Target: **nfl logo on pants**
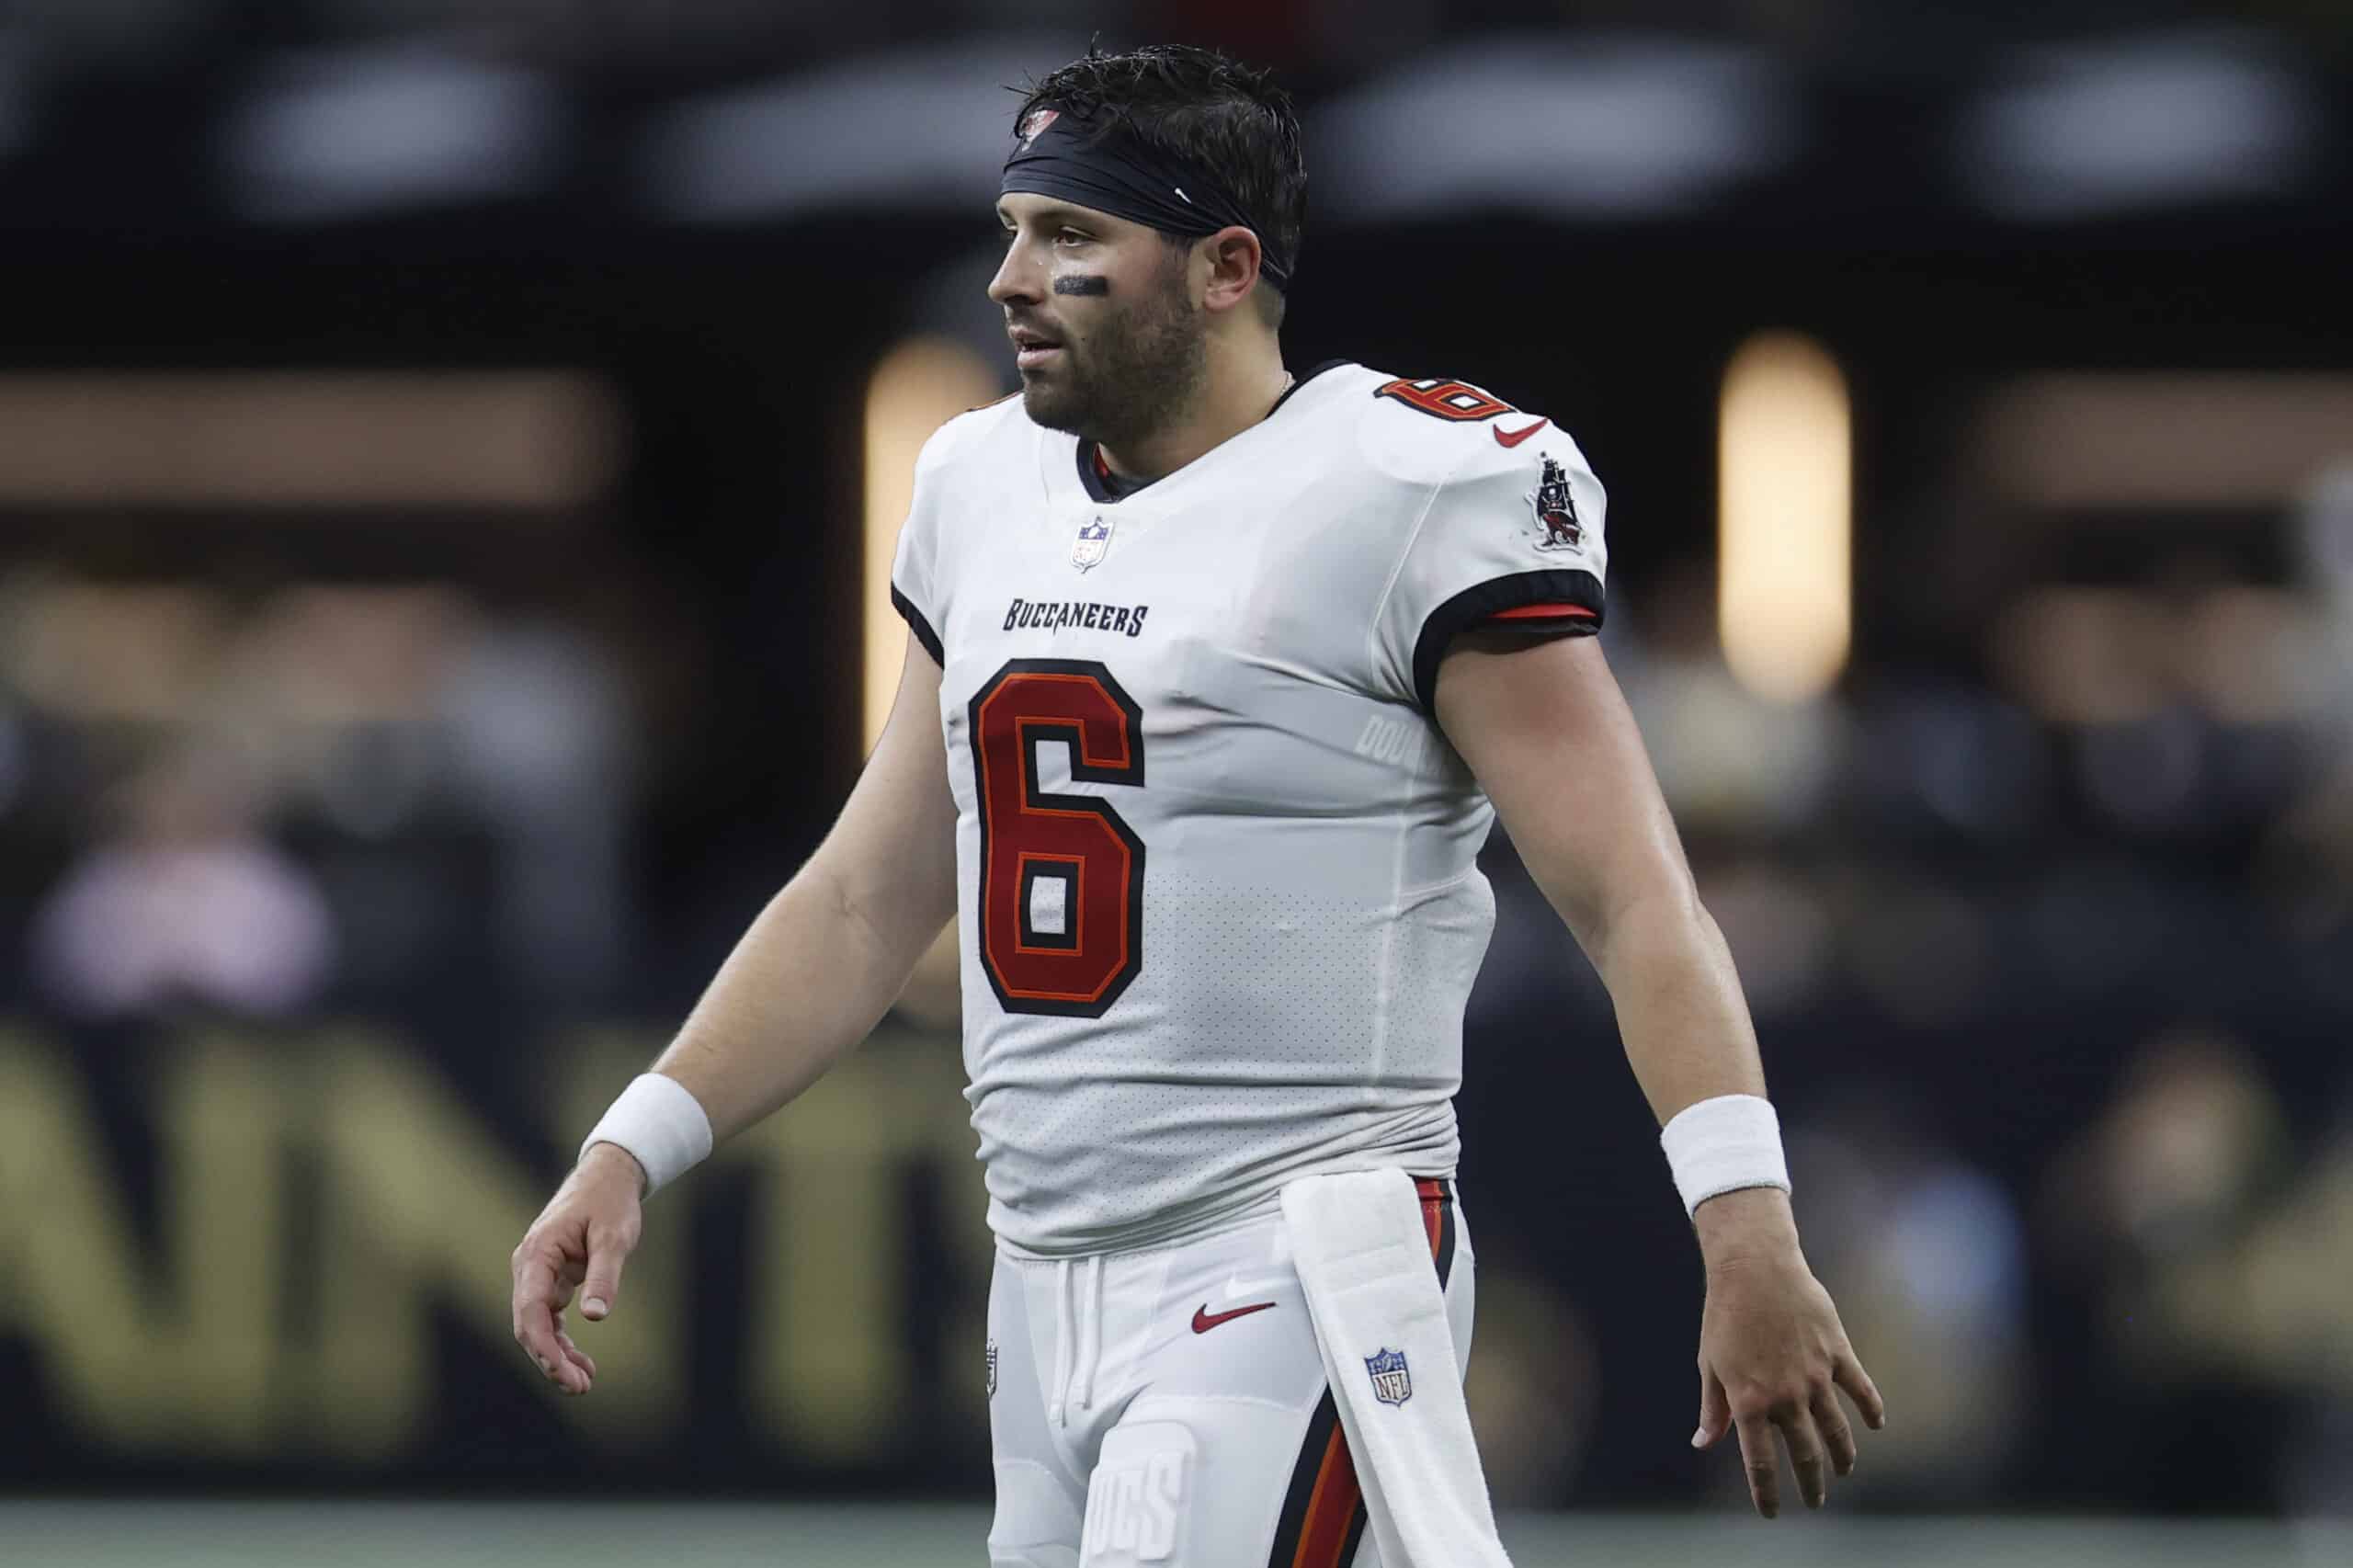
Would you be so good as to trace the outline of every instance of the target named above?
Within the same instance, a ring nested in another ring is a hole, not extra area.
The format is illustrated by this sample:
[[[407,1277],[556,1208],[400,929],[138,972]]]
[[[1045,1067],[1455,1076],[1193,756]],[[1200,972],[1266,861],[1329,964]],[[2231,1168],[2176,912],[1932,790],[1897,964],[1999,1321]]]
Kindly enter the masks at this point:
[[[1376,1397],[1381,1403],[1398,1405],[1411,1398],[1412,1388],[1406,1357],[1404,1352],[1383,1348],[1373,1356],[1364,1358]]]

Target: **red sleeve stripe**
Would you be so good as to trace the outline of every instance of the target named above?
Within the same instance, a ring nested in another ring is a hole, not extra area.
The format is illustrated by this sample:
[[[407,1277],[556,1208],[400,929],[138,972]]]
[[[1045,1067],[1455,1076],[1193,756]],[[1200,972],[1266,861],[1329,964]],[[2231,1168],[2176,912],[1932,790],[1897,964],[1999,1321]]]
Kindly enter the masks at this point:
[[[1494,612],[1487,618],[1492,620],[1510,620],[1562,618],[1596,619],[1594,611],[1585,607],[1568,603],[1538,603]]]

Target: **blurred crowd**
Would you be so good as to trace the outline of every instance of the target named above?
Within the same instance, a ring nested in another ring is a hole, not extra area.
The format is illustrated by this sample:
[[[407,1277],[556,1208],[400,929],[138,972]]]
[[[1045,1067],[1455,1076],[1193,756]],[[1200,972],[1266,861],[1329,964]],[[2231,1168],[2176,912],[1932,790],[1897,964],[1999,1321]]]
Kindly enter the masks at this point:
[[[506,983],[537,1002],[581,1006],[611,997],[628,918],[622,855],[631,787],[627,720],[613,653],[576,630],[528,613],[495,617],[457,584],[301,583],[248,597],[207,583],[102,582],[26,572],[9,585],[0,814],[6,873],[27,914],[27,1001],[90,1021],[161,1015],[184,1006],[264,1018],[313,1015],[326,1006],[394,1006],[469,951],[494,954]]]
[[[1622,590],[1606,636],[1692,851],[1704,894],[1740,964],[1788,1121],[1799,1215],[1812,1256],[1899,1412],[1859,1483],[1870,1501],[1942,1508],[2043,1498],[2143,1509],[2342,1512],[2353,1492],[2353,1314],[2342,1289],[2353,1245],[2353,462],[2317,472],[2293,504],[2256,528],[2288,570],[2268,585],[2148,569],[2095,583],[2017,584],[2010,613],[1989,621],[1984,676],[1864,665],[1831,697],[1791,710],[1745,693],[1713,652],[1707,579],[1696,573]],[[1512,1417],[1495,1449],[1530,1499],[1563,1495],[1581,1464],[1610,1471],[1614,1490],[1650,1483],[1589,1439],[1657,1420],[1658,1390],[1601,1377],[1649,1337],[1663,1367],[1684,1326],[1649,1329],[1627,1286],[1582,1277],[1600,1258],[1613,1281],[1631,1268],[1623,1212],[1560,1222],[1593,1199],[1561,1189],[1602,1183],[1624,1205],[1646,1200],[1619,1167],[1642,1158],[1626,1095],[1588,1109],[1557,1054],[1608,1029],[1607,1003],[1564,952],[1539,897],[1497,846],[1504,919],[1473,1007],[1469,1121],[1522,1096],[1544,1105],[1524,1136],[1597,1147],[1542,1197],[1515,1206],[1519,1165],[1472,1146],[1469,1191],[1511,1211],[1513,1256],[1551,1277],[1550,1315],[1481,1326],[1492,1396]],[[1505,1081],[1479,1085],[1483,1047]]]
[[[2340,1286],[2353,1246],[2353,1079],[2342,1046],[2353,979],[2353,465],[2324,472],[2275,520],[2288,577],[2019,585],[2010,614],[1989,622],[1984,676],[1863,663],[1829,696],[1793,708],[1749,694],[1716,652],[1711,579],[1696,567],[1619,586],[1606,639],[1748,989],[1786,1115],[1809,1249],[1899,1413],[1861,1483],[1880,1505],[1947,1507],[2032,1497],[2158,1508],[2341,1509],[2353,1503],[2353,1317]],[[241,597],[203,583],[111,584],[27,571],[13,579],[0,669],[0,818],[25,988],[16,1006],[72,1029],[201,1017],[283,1022],[356,1013],[430,1021],[452,992],[584,1014],[635,997],[690,995],[698,972],[649,978],[628,933],[645,915],[627,854],[648,723],[610,640],[521,606],[494,608],[457,584],[299,585]],[[1503,915],[1470,1021],[1466,1188],[1485,1267],[1475,1384],[1500,1493],[1517,1502],[1681,1496],[1697,1482],[1593,1442],[1597,1432],[1657,1422],[1688,1324],[1653,1303],[1689,1260],[1678,1230],[1643,1210],[1665,1192],[1641,1111],[1610,1052],[1607,1002],[1499,838],[1490,858]],[[952,1050],[953,970],[930,965],[907,1013]]]
[[[2353,9],[2324,0],[1948,6],[1837,0],[884,0],[858,7],[727,0],[28,0],[0,19],[0,196],[51,269],[0,301],[0,346],[24,363],[399,366],[563,363],[608,379],[638,439],[591,430],[615,474],[517,506],[401,492],[451,461],[452,428],[366,429],[310,470],[365,469],[381,494],[194,506],[157,495],[218,454],[146,422],[104,461],[44,465],[1,416],[0,748],[0,1004],[77,1062],[199,1019],[282,1040],[321,1021],[366,1020],[429,1052],[504,1137],[548,1019],[666,1028],[826,819],[852,767],[856,614],[835,603],[855,543],[847,386],[892,333],[976,316],[962,186],[915,171],[931,227],[847,246],[824,187],[800,243],[780,196],[725,243],[626,228],[602,179],[682,92],[979,32],[1214,39],[1314,90],[1417,58],[1433,41],[1574,24],[1753,43],[1830,82],[1817,139],[1884,183],[1854,192],[1788,172],[1724,244],[1689,239],[1688,188],[1625,229],[1614,185],[1582,210],[1502,191],[1491,287],[1537,303],[1469,320],[1458,299],[1411,301],[1461,222],[1442,168],[1413,232],[1377,179],[1356,189],[1354,257],[1302,303],[1305,330],[1400,369],[1479,376],[1488,355],[1558,379],[1522,388],[1589,441],[1615,495],[1608,648],[1748,991],[1785,1118],[1804,1237],[1894,1412],[1856,1485],[1870,1506],[2353,1511],[2353,468],[2345,339],[2311,343],[2254,288],[2136,297],[2051,258],[2105,231],[2020,231],[1997,199],[1935,209],[2010,271],[1928,241],[1888,258],[1878,210],[1938,185],[1879,156],[1878,139],[1970,122],[1920,84],[1986,54],[2129,30],[2189,41],[2077,85],[2109,136],[2086,222],[2165,211],[2242,247],[2250,276],[2318,276],[2331,190],[2316,114],[2203,157],[2151,208],[2141,127],[2240,125],[2248,99],[2342,69]],[[1472,1390],[1498,1494],[1511,1503],[1671,1504],[1740,1484],[1736,1467],[1687,1461],[1696,1259],[1597,983],[1499,836],[1487,856],[1501,916],[1468,1023],[1464,1196],[1483,1271]],[[1908,347],[1858,367],[1862,417],[1903,406],[1933,429],[1863,428],[1853,662],[1825,694],[1792,704],[1748,689],[1723,658],[1696,472],[1719,349],[1754,327],[1752,285],[1866,333],[1949,308],[1953,341],[2013,320],[2043,278],[2060,301],[1961,373]],[[720,107],[753,174],[805,174],[808,120]],[[2041,331],[2104,312],[2119,377],[2052,378]],[[892,1028],[952,1052],[954,969],[931,956]],[[157,203],[206,239],[183,267],[89,203]],[[1608,112],[1557,127],[1563,169],[1643,148]],[[345,61],[329,111],[302,90],[328,52],[441,51],[415,74]],[[292,214],[335,260],[306,267],[235,226]],[[1641,125],[1676,125],[1719,79],[1677,67]],[[945,1449],[914,1443],[888,1485],[971,1484]],[[558,120],[582,176],[561,231],[527,202],[557,180]],[[461,56],[562,71],[586,114]],[[137,1053],[110,1108],[124,1147],[139,1127]],[[742,1188],[719,1178],[701,1232],[744,1220]],[[250,467],[303,469],[302,442],[256,441]],[[1631,65],[1526,80],[1567,97]],[[1353,122],[1388,157],[1395,118],[1378,105]],[[157,494],[109,493],[150,447]],[[847,146],[834,98],[787,97]],[[111,72],[142,85],[115,97],[57,85]],[[1781,206],[1799,188],[1820,207],[1792,240]],[[270,200],[208,205],[253,172]]]

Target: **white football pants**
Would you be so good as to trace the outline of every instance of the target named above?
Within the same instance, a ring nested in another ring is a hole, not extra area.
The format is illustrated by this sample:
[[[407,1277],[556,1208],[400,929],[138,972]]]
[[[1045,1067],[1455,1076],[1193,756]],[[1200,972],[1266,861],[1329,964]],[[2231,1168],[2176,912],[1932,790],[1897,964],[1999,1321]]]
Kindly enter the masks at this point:
[[[1329,1389],[1280,1213],[1168,1248],[1049,1262],[997,1256],[988,1310],[990,1401],[996,1507],[988,1540],[991,1568],[1380,1568],[1355,1470]],[[1459,1364],[1450,1368],[1382,1368],[1377,1398],[1409,1397],[1413,1377],[1461,1377],[1471,1343],[1474,1294],[1472,1246],[1460,1223],[1449,1181],[1417,1183]]]

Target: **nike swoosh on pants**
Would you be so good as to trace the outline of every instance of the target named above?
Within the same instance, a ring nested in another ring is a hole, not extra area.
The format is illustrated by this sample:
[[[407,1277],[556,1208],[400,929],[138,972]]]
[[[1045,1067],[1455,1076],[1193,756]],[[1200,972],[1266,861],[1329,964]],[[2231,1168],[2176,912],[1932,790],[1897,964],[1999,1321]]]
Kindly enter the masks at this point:
[[[1233,1319],[1271,1309],[1279,1304],[1273,1301],[1266,1301],[1212,1314],[1208,1312],[1206,1303],[1197,1310],[1192,1320],[1192,1332],[1201,1334]]]

